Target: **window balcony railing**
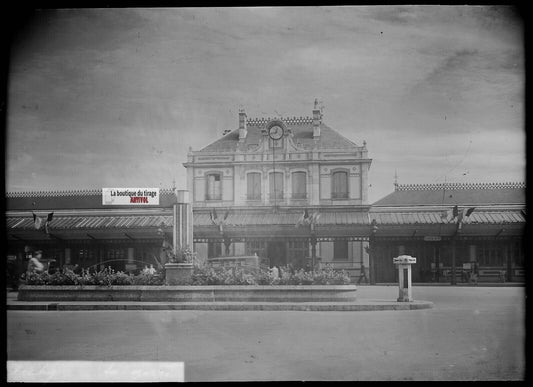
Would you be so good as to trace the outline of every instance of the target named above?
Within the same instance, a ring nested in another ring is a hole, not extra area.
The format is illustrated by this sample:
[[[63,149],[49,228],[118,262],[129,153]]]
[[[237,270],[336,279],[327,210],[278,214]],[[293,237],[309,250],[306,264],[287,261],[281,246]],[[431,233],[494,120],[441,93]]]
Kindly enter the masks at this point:
[[[282,200],[284,199],[283,192],[277,192],[276,195],[272,194],[270,196],[270,201],[278,200]]]
[[[261,200],[261,194],[247,194],[247,200],[254,200],[258,201]]]
[[[347,199],[348,197],[348,192],[332,192],[332,198],[335,199]]]
[[[307,193],[292,193],[292,199],[307,199]]]
[[[206,194],[206,200],[222,200],[222,195],[220,194]]]

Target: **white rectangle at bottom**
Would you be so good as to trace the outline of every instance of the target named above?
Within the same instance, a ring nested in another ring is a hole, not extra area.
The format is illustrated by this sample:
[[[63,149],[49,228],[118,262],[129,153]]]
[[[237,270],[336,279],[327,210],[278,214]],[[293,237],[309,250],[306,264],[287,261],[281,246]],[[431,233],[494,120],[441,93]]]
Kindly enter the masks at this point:
[[[38,383],[55,382],[184,382],[184,362],[132,361],[7,361],[7,382],[34,382]]]

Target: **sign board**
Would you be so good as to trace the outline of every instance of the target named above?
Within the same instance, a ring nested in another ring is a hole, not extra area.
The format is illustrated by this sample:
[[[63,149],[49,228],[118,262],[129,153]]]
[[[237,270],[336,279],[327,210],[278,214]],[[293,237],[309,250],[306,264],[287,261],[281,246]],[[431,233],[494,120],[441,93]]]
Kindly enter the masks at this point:
[[[416,257],[412,257],[408,255],[403,255],[393,258],[393,263],[398,264],[412,264],[416,263]]]
[[[423,240],[426,241],[440,241],[442,240],[441,236],[424,236]]]
[[[160,188],[102,188],[102,205],[159,205],[160,195]]]

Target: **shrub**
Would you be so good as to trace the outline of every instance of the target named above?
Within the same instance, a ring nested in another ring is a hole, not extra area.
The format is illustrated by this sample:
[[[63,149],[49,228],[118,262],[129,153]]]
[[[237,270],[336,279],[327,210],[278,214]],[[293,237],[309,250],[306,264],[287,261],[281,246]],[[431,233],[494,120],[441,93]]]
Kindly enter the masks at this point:
[[[192,278],[192,285],[339,285],[351,283],[347,272],[334,270],[330,265],[314,272],[307,272],[302,269],[295,271],[288,266],[280,268],[280,277],[274,277],[270,271],[265,269],[260,269],[256,271],[249,271],[239,267],[212,267],[208,265],[198,265],[194,267]],[[79,275],[68,269],[51,274],[46,272],[40,273],[32,273],[26,276],[26,283],[30,285],[94,285],[101,286],[124,285],[163,285],[165,281],[164,271],[153,274],[141,273],[135,276],[107,267],[98,271],[83,270]]]

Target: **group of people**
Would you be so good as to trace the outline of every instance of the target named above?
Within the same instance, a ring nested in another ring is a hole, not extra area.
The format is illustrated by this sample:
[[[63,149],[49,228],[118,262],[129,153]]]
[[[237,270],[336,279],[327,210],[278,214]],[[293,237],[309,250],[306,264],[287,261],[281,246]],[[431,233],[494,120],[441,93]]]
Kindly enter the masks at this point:
[[[35,250],[30,256],[27,262],[25,270],[24,270],[22,261],[14,260],[8,260],[7,271],[7,280],[13,290],[17,292],[20,281],[32,274],[37,273],[42,273],[50,269],[43,262],[43,250]],[[148,265],[145,265],[141,273],[155,275],[157,271],[152,264]],[[81,273],[80,265],[76,264],[69,268],[77,274]],[[57,266],[56,271],[60,270]]]
[[[156,269],[154,267],[151,263],[149,268],[146,264],[144,267],[142,271],[143,274],[150,274],[152,275],[156,273]]]

